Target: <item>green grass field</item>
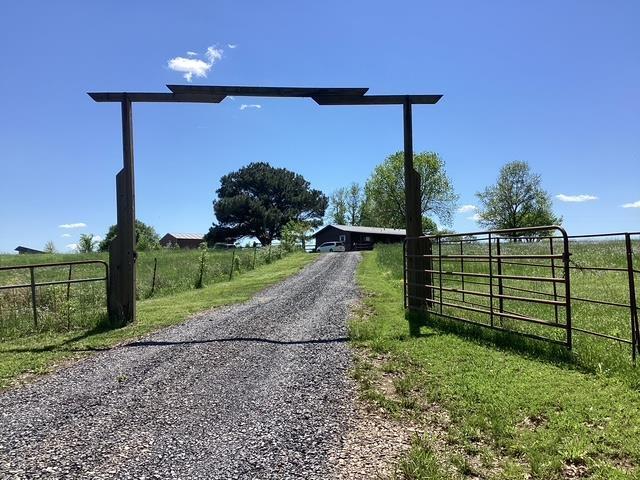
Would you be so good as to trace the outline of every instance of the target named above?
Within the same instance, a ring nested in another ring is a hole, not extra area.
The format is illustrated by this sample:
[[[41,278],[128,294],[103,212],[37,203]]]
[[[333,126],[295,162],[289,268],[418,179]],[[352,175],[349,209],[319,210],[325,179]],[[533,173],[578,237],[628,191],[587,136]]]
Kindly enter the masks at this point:
[[[135,323],[119,329],[110,329],[107,325],[99,323],[86,328],[76,328],[71,331],[52,331],[26,336],[5,338],[0,341],[0,389],[11,385],[20,375],[46,373],[62,361],[80,356],[97,350],[106,349],[122,341],[140,336],[167,326],[182,322],[191,314],[211,308],[245,301],[261,290],[282,280],[296,273],[306,265],[315,260],[317,256],[299,252],[288,255],[279,260],[234,277],[233,281],[215,282],[200,289],[190,289],[170,295],[143,300],[138,303],[138,317]]]
[[[90,329],[102,322],[106,315],[106,290],[104,282],[86,282],[72,285],[69,289],[64,285],[37,287],[38,326],[34,326],[31,301],[31,292],[29,288],[0,290],[0,339],[46,332]],[[202,250],[162,250],[139,252],[137,264],[137,298],[141,300],[153,297],[160,297],[195,289],[200,277]],[[241,275],[254,268],[281,259],[286,253],[281,248],[273,248],[225,250],[208,250],[206,253],[203,286],[223,281],[228,281],[233,262],[233,275]],[[102,260],[108,263],[108,255],[104,253],[84,254],[6,255],[0,255],[0,266],[8,266],[68,262],[83,260]],[[69,266],[35,269],[35,282],[68,280],[69,276]],[[0,271],[0,285],[30,284],[29,269]],[[104,267],[100,265],[81,265],[72,267],[71,275],[73,279],[104,277]],[[153,272],[156,259],[157,265],[155,281],[153,286]]]
[[[485,329],[461,327],[459,323],[428,319],[417,335],[411,335],[403,307],[401,250],[397,247],[382,247],[365,255],[358,272],[358,280],[365,294],[363,303],[350,325],[351,338],[360,351],[355,370],[364,397],[393,415],[407,419],[426,432],[415,437],[412,448],[398,466],[398,478],[415,479],[460,478],[537,479],[584,478],[640,478],[640,385],[638,371],[631,367],[629,352],[625,348],[626,364],[605,356],[603,363],[595,364],[595,357],[618,348],[607,341],[586,339],[577,342],[574,356],[548,350],[541,342],[524,341],[513,335],[496,335]],[[580,322],[607,329],[606,313],[590,316],[581,311]],[[594,261],[602,262],[610,247],[587,245],[583,255],[592,255]],[[576,276],[575,281],[585,281],[578,289],[592,290],[593,278]]]

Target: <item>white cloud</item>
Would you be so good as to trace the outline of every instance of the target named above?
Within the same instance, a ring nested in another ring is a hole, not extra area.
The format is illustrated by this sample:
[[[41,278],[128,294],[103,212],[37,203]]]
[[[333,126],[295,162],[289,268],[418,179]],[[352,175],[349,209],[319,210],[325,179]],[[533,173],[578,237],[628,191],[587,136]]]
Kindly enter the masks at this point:
[[[195,58],[190,58],[178,56],[168,60],[167,64],[168,68],[174,71],[182,73],[184,78],[189,82],[191,82],[194,76],[204,78],[206,78],[214,63],[222,58],[223,50],[215,47],[216,46],[210,46],[205,53],[208,61]],[[195,52],[190,51],[186,54],[192,57],[198,54]]]
[[[478,210],[476,209],[478,208],[474,205],[468,204],[467,205],[463,205],[457,209],[458,213],[466,213],[474,211]]]
[[[235,49],[237,46],[237,44],[227,44],[228,48],[233,49]]]
[[[198,52],[188,51],[185,53],[189,56],[196,56],[199,54],[197,53]]]
[[[83,228],[87,226],[85,223],[79,222],[78,223],[74,223],[64,224],[59,225],[59,228],[68,229]]]
[[[580,202],[584,202],[598,199],[598,197],[596,196],[585,194],[573,195],[569,195],[559,194],[555,196],[559,200],[563,202],[571,202],[575,203]]]
[[[623,208],[640,208],[640,200],[638,200],[638,201],[630,203],[623,204],[622,207]]]
[[[215,47],[216,46],[209,46],[205,54],[206,56],[209,60],[212,65],[215,61],[216,61],[221,59],[223,54],[223,50]]]
[[[68,238],[72,236],[72,235],[68,233],[65,233],[61,235],[61,237],[66,238]]]
[[[481,220],[482,218],[480,214],[479,213],[475,213],[475,214],[469,217],[467,217],[468,220],[472,220],[477,222]]]
[[[93,235],[93,240],[96,241],[101,241],[104,239],[99,235],[95,235],[94,237]]]
[[[208,72],[212,68],[212,63],[203,62],[203,60],[183,57],[176,57],[168,61],[168,67],[172,70],[183,73],[183,77],[189,82],[191,82],[194,75],[197,77],[206,77]]]
[[[240,106],[240,110],[246,110],[244,109],[251,108],[260,109],[263,107],[259,104],[243,104]]]
[[[75,251],[78,249],[78,245],[75,243],[70,243],[72,244],[67,244],[66,247],[67,249]]]

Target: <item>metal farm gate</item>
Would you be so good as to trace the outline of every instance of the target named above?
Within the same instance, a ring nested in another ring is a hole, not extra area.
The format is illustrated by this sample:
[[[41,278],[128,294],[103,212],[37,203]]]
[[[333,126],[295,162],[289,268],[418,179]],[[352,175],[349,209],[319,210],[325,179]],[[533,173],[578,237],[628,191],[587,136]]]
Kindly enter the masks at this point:
[[[575,332],[630,345],[634,362],[640,350],[640,334],[638,305],[635,278],[640,272],[634,265],[634,248],[640,252],[640,232],[613,233],[569,236],[563,228],[556,226],[512,229],[406,238],[404,245],[404,308],[424,311],[454,320],[562,345],[571,350]],[[610,253],[610,258],[599,258],[597,254],[584,254],[595,246]],[[598,322],[585,322],[588,316],[601,318]],[[572,295],[572,281],[581,289]],[[593,285],[592,291],[585,291],[585,285]],[[579,262],[571,257],[577,252]],[[409,281],[412,276],[419,282]]]
[[[409,299],[417,295],[424,303],[424,308],[441,316],[496,330],[506,331],[571,347],[572,341],[569,246],[567,233],[561,227],[552,226],[543,228],[528,228],[418,237],[405,239],[405,308],[409,303]],[[414,284],[407,281],[407,273],[412,270],[423,274],[423,282]],[[415,246],[421,254],[408,254],[407,243],[416,242]]]

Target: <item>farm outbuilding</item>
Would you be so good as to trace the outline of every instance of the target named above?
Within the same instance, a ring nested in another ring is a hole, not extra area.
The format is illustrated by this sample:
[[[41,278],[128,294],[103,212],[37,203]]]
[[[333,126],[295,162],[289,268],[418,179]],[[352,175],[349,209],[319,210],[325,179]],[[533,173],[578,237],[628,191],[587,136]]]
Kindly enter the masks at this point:
[[[187,249],[198,248],[200,244],[204,241],[204,234],[190,233],[167,233],[159,241],[160,245],[164,247],[168,247],[177,245],[178,247]]]
[[[406,229],[395,229],[376,227],[350,226],[334,224],[328,225],[315,232],[313,236],[316,241],[316,246],[320,246],[323,242],[339,241],[343,242],[347,251],[356,250],[365,250],[372,249],[375,243],[398,243],[403,241],[406,236]]]
[[[19,246],[14,249],[19,253],[17,254],[43,254],[46,252],[38,250],[22,246]]]

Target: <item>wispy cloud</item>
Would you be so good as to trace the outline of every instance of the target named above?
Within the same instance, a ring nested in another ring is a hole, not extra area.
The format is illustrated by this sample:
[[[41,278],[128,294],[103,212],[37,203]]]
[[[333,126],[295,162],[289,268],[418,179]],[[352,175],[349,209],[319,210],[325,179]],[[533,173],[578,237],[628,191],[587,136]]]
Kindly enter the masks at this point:
[[[63,224],[59,225],[59,228],[66,229],[70,229],[83,228],[87,226],[85,223],[79,222],[77,223],[73,223]]]
[[[463,205],[457,209],[457,212],[460,213],[465,213],[472,212],[477,210],[477,206],[469,204],[465,204],[467,205]]]
[[[207,61],[196,58],[189,58],[180,56],[168,60],[167,64],[168,68],[174,71],[182,73],[184,78],[189,82],[192,82],[193,76],[205,78],[215,62],[220,60],[223,54],[223,50],[214,46],[209,46],[206,51],[205,54]],[[197,55],[197,52],[190,51],[186,53],[188,57],[192,57]]]
[[[558,194],[556,197],[559,200],[563,202],[569,202],[576,203],[596,200],[599,198],[596,196],[587,194],[571,195]]]
[[[244,110],[249,108],[260,109],[263,107],[259,104],[243,104],[240,106],[240,110]]]
[[[640,208],[640,200],[638,200],[638,201],[630,203],[623,204],[622,207],[623,208]]]
[[[214,46],[209,46],[205,54],[206,56],[212,64],[216,61],[221,59],[223,54],[223,50]]]
[[[480,214],[479,213],[475,213],[475,214],[469,217],[467,217],[468,220],[472,220],[477,222],[481,220],[482,218]]]
[[[65,233],[61,235],[61,237],[66,238],[68,238],[72,236],[72,235],[68,233]]]
[[[66,248],[70,250],[74,250],[74,251],[78,249],[78,245],[76,243],[66,244]]]
[[[235,49],[237,46],[237,44],[227,44],[228,48],[233,49]]]

